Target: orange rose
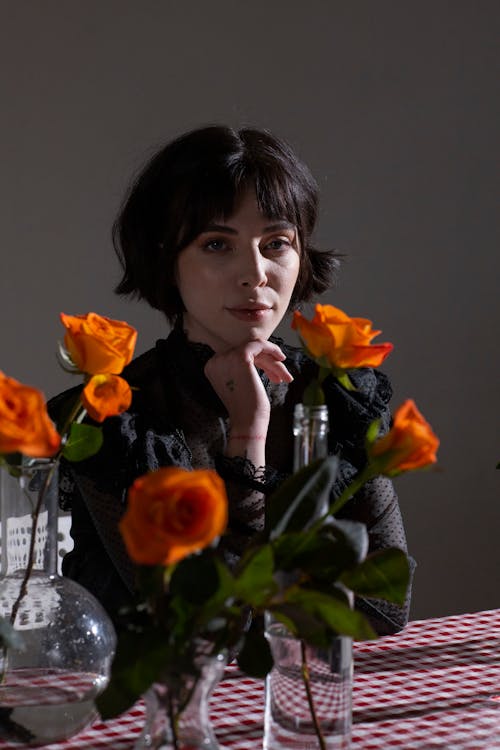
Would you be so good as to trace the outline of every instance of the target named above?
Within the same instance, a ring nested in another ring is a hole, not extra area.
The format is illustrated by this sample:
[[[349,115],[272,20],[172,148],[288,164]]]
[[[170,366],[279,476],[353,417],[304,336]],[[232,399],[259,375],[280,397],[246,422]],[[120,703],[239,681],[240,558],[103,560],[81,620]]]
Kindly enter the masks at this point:
[[[91,313],[84,315],[71,316],[61,313],[60,318],[66,329],[64,340],[65,346],[75,366],[81,371],[92,375],[106,373],[119,374],[132,358],[137,336],[137,331],[125,322],[113,320]]]
[[[49,457],[56,453],[60,445],[61,439],[48,415],[44,398],[41,392],[34,388],[24,385],[0,372],[0,454],[19,452],[27,456],[36,458]]]
[[[394,415],[393,425],[389,433],[373,443],[368,449],[370,459],[375,461],[380,473],[390,477],[402,472],[425,467],[437,461],[436,452],[439,445],[439,440],[434,433],[431,427],[418,410],[414,402],[410,399],[403,403],[397,410]]]
[[[83,390],[82,395],[82,403],[91,418],[99,422],[103,422],[108,417],[120,414],[129,408],[132,400],[132,392],[128,383],[122,378],[116,375],[108,374],[97,374],[90,379]]]
[[[292,327],[297,330],[310,356],[323,368],[333,369],[338,371],[362,367],[378,367],[393,349],[393,345],[389,343],[370,345],[371,340],[382,331],[372,330],[371,321],[360,318],[351,318],[339,309],[329,305],[316,304],[314,317],[310,322],[297,310],[294,314]]]
[[[225,530],[227,522],[227,499],[224,482],[214,470],[200,470],[190,471],[176,467],[167,467],[145,475],[135,480],[128,493],[128,508],[119,525],[129,554],[136,563],[152,565],[167,565],[178,561],[193,552],[206,547]]]

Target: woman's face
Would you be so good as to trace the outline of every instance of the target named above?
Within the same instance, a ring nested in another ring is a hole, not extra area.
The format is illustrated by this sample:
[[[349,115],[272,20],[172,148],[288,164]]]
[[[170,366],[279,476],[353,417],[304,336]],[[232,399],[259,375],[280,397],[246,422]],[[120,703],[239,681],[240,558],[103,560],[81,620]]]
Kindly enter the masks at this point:
[[[218,354],[254,339],[267,340],[286,313],[299,272],[300,250],[296,227],[285,220],[268,219],[259,211],[254,190],[249,188],[243,195],[233,215],[227,219],[216,219],[189,245],[179,253],[176,268],[176,281],[184,305],[183,324],[189,340],[207,344]]]

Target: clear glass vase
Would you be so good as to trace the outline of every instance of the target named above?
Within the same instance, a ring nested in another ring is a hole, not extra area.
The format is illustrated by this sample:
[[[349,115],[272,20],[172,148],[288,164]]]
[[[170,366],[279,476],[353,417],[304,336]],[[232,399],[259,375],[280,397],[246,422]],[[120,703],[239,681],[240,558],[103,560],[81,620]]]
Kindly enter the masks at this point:
[[[97,718],[94,700],[107,684],[115,643],[114,628],[102,606],[88,591],[73,581],[57,574],[57,527],[58,505],[57,463],[49,461],[31,461],[0,471],[1,537],[0,616],[14,626],[15,644],[0,649],[0,668],[3,678],[0,684],[0,738],[19,745],[42,745],[72,737]]]
[[[152,749],[157,750],[223,750],[217,740],[210,721],[209,710],[209,701],[214,688],[222,678],[227,661],[227,653],[219,653],[214,655],[199,657],[198,664],[201,673],[197,679],[191,675],[178,680],[175,690],[165,682],[154,684],[145,695],[146,709],[146,722],[142,733],[134,746],[134,750]],[[175,742],[172,728],[172,720],[175,724],[177,737]]]
[[[266,696],[264,738],[264,750],[344,750],[350,749],[352,706],[352,640],[344,636],[335,637],[328,648],[319,648],[306,645],[294,636],[280,623],[266,616],[266,636],[270,644],[274,665],[266,680]],[[304,666],[308,672],[309,696],[304,679]]]
[[[266,635],[271,649],[274,665],[266,680],[266,695],[263,750],[349,750],[351,737],[352,705],[352,640],[344,636],[334,637],[328,649],[312,647],[290,633],[282,623],[275,621],[270,613],[266,613]],[[329,422],[328,407],[324,405],[309,406],[297,403],[294,412],[293,432],[294,436],[294,470],[298,470],[312,462],[328,456],[328,440]],[[328,500],[318,509],[312,521],[326,514],[328,510]]]

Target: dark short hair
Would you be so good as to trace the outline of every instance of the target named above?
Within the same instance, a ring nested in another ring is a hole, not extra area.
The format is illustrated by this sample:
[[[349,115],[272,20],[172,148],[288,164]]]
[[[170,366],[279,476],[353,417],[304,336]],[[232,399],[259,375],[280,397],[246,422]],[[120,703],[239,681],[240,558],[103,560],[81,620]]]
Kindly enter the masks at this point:
[[[175,267],[178,254],[196,238],[214,218],[231,216],[239,197],[250,184],[254,184],[259,210],[268,218],[286,219],[297,227],[301,250],[299,276],[289,305],[292,309],[332,286],[339,259],[334,251],[319,252],[310,244],[317,217],[318,188],[308,168],[300,162],[288,144],[264,130],[245,128],[237,131],[225,126],[209,126],[186,133],[168,144],[153,156],[132,184],[113,226],[113,243],[124,271],[122,279],[115,289],[117,293],[145,299],[151,306],[164,312],[172,323],[184,309],[175,281]]]

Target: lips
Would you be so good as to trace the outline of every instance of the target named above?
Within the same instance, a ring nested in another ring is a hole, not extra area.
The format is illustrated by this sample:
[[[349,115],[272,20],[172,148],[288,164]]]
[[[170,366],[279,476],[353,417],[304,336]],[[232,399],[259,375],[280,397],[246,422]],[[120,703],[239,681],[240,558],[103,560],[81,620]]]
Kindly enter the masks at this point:
[[[231,310],[244,311],[242,312],[249,311],[268,310],[272,308],[267,305],[256,303],[248,303],[243,305],[231,308],[227,308]]]
[[[249,303],[242,306],[231,308],[226,308],[229,313],[240,320],[251,322],[260,321],[264,319],[272,311],[272,307],[261,304]]]

